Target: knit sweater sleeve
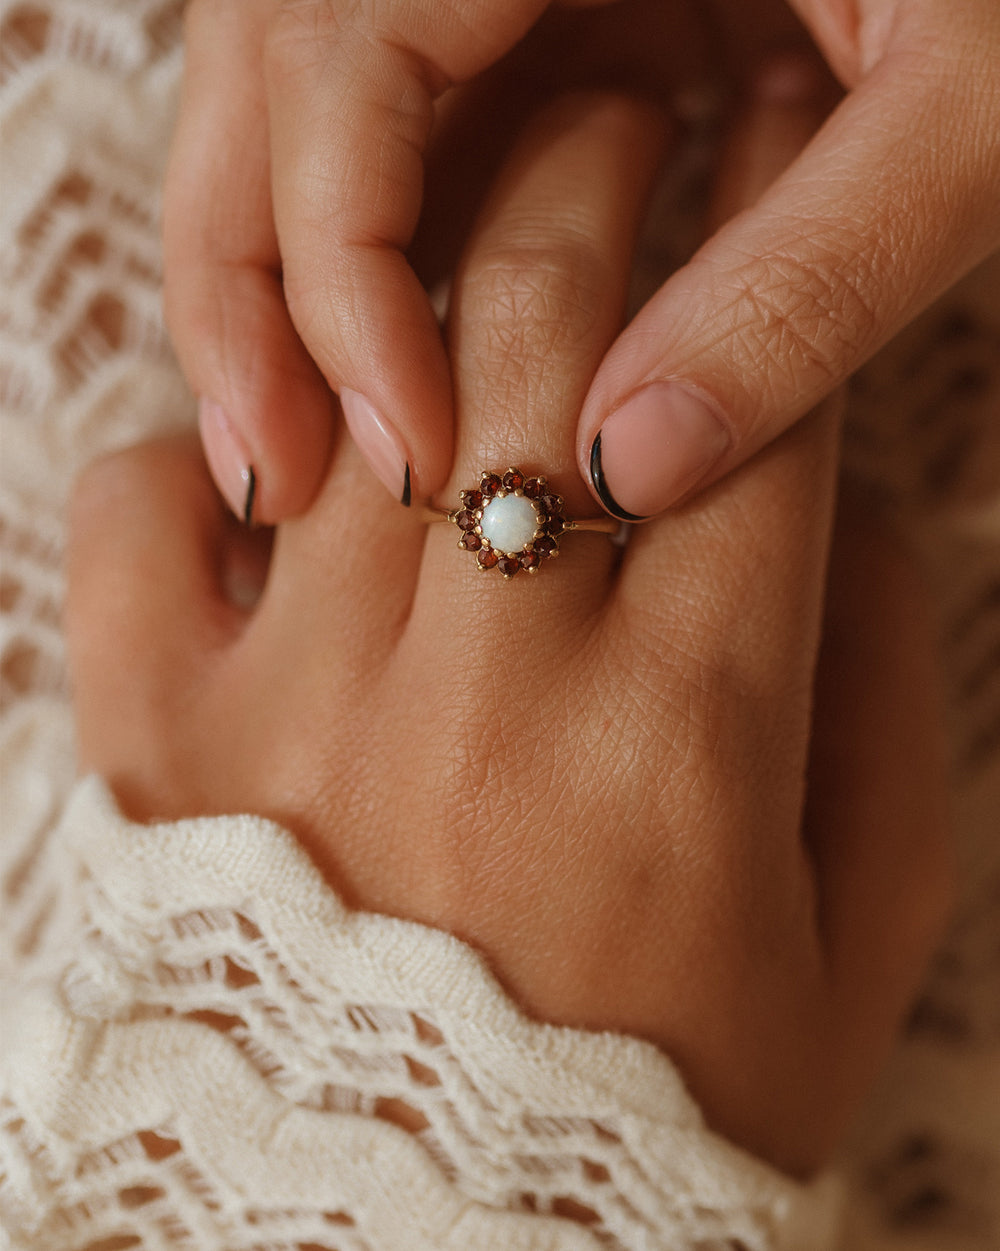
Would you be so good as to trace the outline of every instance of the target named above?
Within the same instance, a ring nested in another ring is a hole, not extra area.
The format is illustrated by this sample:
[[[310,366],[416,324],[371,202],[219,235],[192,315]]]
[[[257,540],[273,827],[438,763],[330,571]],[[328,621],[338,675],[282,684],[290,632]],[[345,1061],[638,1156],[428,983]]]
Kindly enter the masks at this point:
[[[831,1233],[837,1193],[829,1179],[801,1186],[710,1132],[668,1057],[640,1040],[553,1027],[530,1020],[510,1001],[476,953],[449,935],[413,923],[347,910],[288,833],[259,817],[236,816],[141,827],[124,819],[101,781],[79,783],[58,830],[62,886],[47,936],[6,989],[0,1213],[16,1247],[175,1246],[200,1251],[239,1247],[308,1247],[314,1251],[555,1251],[822,1248]]]

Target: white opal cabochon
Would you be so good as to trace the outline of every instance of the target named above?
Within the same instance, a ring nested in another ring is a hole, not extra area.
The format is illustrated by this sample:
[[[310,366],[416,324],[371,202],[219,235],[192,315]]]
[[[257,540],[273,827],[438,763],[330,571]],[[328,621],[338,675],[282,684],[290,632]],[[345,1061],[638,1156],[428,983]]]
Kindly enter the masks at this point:
[[[520,552],[531,542],[538,530],[540,523],[539,515],[532,501],[522,496],[510,494],[496,497],[485,504],[480,527],[483,536],[488,539],[494,549],[500,552],[511,553]]]

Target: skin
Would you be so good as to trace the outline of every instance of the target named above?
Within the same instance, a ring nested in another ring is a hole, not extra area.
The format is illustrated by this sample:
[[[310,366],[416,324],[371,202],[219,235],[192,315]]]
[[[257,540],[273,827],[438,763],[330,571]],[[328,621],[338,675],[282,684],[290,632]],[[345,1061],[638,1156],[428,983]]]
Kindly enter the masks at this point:
[[[827,404],[734,475],[671,517],[636,529],[623,553],[599,535],[569,535],[557,561],[507,584],[456,549],[456,531],[384,501],[351,440],[336,439],[327,476],[310,512],[269,532],[241,528],[219,499],[193,438],[166,440],[99,461],[82,480],[74,505],[68,625],[82,766],[106,775],[129,814],[140,820],[251,809],[285,823],[349,904],[442,927],[477,947],[524,1010],[550,1022],[635,1033],[673,1056],[712,1125],[788,1170],[806,1174],[826,1158],[885,1053],[947,912],[951,880],[929,631],[918,584],[876,526],[838,523],[828,598],[826,568],[833,530],[837,412]],[[515,463],[564,483],[569,515],[585,515],[589,496],[573,474],[576,414],[594,368],[621,325],[633,236],[666,134],[657,109],[607,93],[571,96],[544,110],[514,148],[473,224],[455,279],[447,332],[459,419],[454,490],[476,482],[480,467]],[[720,210],[746,203],[807,138],[812,107],[757,99],[746,107]]]
[[[184,95],[165,199],[167,308],[182,367],[207,408],[202,423],[210,465],[235,512],[245,507],[245,464],[257,468],[256,516],[270,522],[304,510],[323,481],[339,412],[333,396],[353,392],[374,408],[410,465],[413,499],[435,495],[452,472],[458,416],[449,361],[424,290],[428,215],[439,196],[456,206],[454,171],[468,200],[484,172],[495,172],[527,112],[560,88],[627,84],[669,110],[708,85],[737,107],[743,88],[790,48],[823,61],[839,83],[827,121],[789,169],[749,211],[724,221],[593,364],[575,416],[575,468],[588,485],[593,438],[624,401],[650,382],[672,380],[703,400],[713,416],[713,441],[700,434],[670,471],[681,475],[646,501],[655,510],[720,479],[801,417],[942,290],[1000,242],[1000,89],[1000,8],[989,0],[622,0],[574,7],[522,0],[191,0]],[[399,499],[401,469],[381,473]],[[779,59],[772,87],[784,91],[789,78]],[[679,428],[665,412],[661,445]],[[703,442],[711,456],[690,461]]]

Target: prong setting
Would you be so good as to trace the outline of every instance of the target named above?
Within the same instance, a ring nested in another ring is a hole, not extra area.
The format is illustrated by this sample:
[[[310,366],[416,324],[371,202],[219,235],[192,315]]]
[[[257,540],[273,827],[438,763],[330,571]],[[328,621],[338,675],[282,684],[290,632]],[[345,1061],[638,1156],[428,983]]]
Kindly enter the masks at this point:
[[[516,467],[510,467],[502,474],[487,469],[481,472],[478,486],[461,492],[462,506],[446,515],[462,533],[458,543],[460,549],[473,553],[481,573],[497,569],[507,582],[521,572],[535,575],[546,562],[559,554],[559,539],[575,526],[565,518],[563,498],[550,489],[544,477],[527,475]]]

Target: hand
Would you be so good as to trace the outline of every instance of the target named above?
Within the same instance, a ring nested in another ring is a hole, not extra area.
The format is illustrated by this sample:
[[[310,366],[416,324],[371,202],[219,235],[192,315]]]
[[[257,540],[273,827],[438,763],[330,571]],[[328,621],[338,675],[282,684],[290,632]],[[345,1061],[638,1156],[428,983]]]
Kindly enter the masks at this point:
[[[827,1153],[885,1050],[944,917],[949,879],[929,664],[918,594],[895,558],[864,529],[838,535],[823,660],[815,683],[834,486],[837,421],[828,405],[690,507],[635,531],[622,554],[601,535],[568,535],[559,559],[508,584],[456,548],[456,533],[385,501],[351,441],[337,440],[328,477],[310,513],[278,529],[260,601],[241,609],[226,588],[267,562],[263,531],[246,531],[225,513],[191,441],[158,443],[99,463],[84,481],[75,504],[69,624],[82,765],[108,776],[127,812],[140,819],[252,809],[285,823],[352,906],[418,919],[474,943],[524,1009],[546,1020],[645,1036],[673,1056],[714,1126],[787,1168],[807,1172]],[[453,489],[476,482],[480,466],[518,464],[565,484],[570,516],[586,515],[589,498],[573,475],[575,418],[592,369],[621,324],[631,246],[663,135],[655,111],[609,96],[565,99],[528,128],[478,217],[456,278],[448,334],[455,381],[459,451]],[[750,111],[742,153],[743,197],[796,147],[804,112],[763,100]]]
[[[461,134],[470,183],[502,150],[534,101],[562,86],[625,77],[636,90],[673,100],[713,79],[736,86],[767,73],[776,95],[789,90],[807,62],[773,61],[773,52],[806,38],[783,0],[715,0],[708,30],[704,4],[631,0],[571,13],[540,0],[389,0],[372,7],[319,0],[195,0],[190,4],[187,77],[165,205],[168,314],[182,365],[202,403],[202,428],[211,469],[238,515],[250,499],[248,466],[255,466],[254,516],[269,521],[301,512],[323,479],[340,398],[349,425],[372,466],[396,497],[426,498],[440,487],[452,467],[454,418],[447,363],[427,297],[405,253],[420,216],[425,166],[432,198],[440,167],[456,172],[453,147],[441,163],[442,131]],[[801,416],[940,291],[1000,241],[1000,100],[994,69],[1000,57],[1000,11],[993,0],[863,0],[850,11],[830,0],[791,1],[848,94],[809,147],[752,210],[729,222],[660,291],[609,352],[583,399],[575,450],[579,471],[612,512],[653,515],[727,473]]]
[[[629,3],[626,22],[600,9],[572,20],[557,12],[544,20],[499,67],[489,68],[542,15],[547,0],[420,5],[397,5],[377,35],[356,6],[263,0],[194,0],[187,9],[187,63],[181,111],[165,188],[166,310],[180,361],[201,403],[201,428],[210,467],[236,515],[243,516],[248,502],[249,466],[254,466],[253,519],[270,522],[303,511],[323,479],[340,406],[370,464],[395,496],[423,500],[442,486],[453,464],[453,416],[449,367],[425,287],[448,279],[483,184],[491,179],[525,119],[558,91],[626,78],[632,90],[659,98],[686,81],[701,82],[699,28],[689,14],[664,18],[658,0]],[[672,48],[670,75],[663,74],[663,47]],[[468,79],[469,89],[445,91],[447,84]]]

